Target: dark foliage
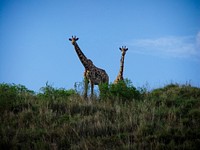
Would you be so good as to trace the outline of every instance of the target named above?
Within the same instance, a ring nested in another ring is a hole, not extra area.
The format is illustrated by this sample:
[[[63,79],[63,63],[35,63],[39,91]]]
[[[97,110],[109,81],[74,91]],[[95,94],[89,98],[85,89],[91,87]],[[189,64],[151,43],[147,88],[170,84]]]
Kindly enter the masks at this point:
[[[145,88],[138,90],[133,86],[131,82],[127,81],[109,85],[101,85],[100,88],[102,94],[100,99],[85,100],[74,90],[57,89],[47,84],[42,88],[40,93],[36,94],[25,87],[21,85],[9,84],[0,84],[0,149],[199,149],[200,145],[200,89],[189,85],[170,84],[162,88],[156,89],[148,92]]]

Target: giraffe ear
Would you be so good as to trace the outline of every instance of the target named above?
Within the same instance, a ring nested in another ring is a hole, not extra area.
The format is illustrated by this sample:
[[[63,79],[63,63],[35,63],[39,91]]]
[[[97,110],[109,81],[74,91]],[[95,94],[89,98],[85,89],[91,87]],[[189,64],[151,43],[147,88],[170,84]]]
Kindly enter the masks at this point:
[[[80,38],[76,38],[76,42],[78,39]]]
[[[69,37],[69,41],[72,41],[71,37],[70,39]]]
[[[119,48],[121,52],[122,50],[121,46],[120,48]]]

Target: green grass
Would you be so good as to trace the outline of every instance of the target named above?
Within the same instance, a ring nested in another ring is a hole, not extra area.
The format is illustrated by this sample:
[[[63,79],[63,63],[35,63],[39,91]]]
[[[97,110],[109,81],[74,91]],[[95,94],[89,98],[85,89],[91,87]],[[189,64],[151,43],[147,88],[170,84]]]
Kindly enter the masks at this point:
[[[164,87],[150,91],[143,89],[138,90],[131,85],[130,82],[126,82],[126,87],[121,84],[117,85],[102,86],[103,95],[92,100],[84,100],[81,95],[74,90],[57,89],[47,84],[46,87],[41,88],[41,92],[37,94],[21,85],[9,84],[0,84],[0,149],[154,149],[198,149],[200,146],[200,88],[193,87],[189,85],[170,84]]]

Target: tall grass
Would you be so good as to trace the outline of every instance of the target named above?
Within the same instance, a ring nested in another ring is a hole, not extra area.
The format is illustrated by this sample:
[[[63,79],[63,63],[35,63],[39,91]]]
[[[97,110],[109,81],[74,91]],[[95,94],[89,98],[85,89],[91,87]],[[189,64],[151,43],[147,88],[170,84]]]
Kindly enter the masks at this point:
[[[102,86],[101,89],[104,93],[100,99],[84,100],[81,95],[74,90],[57,89],[47,84],[45,87],[41,88],[41,92],[37,94],[21,85],[0,84],[0,145],[0,149],[198,149],[200,145],[200,89],[189,85],[170,84],[164,87],[150,91],[143,89],[138,90],[131,84],[127,84],[119,83],[119,85],[114,85]]]

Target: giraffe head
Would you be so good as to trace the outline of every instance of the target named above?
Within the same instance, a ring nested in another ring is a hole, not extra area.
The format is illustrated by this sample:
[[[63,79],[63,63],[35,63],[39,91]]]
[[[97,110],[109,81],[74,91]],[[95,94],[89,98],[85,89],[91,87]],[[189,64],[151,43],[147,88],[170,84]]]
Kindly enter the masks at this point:
[[[79,38],[75,37],[77,36],[72,36],[72,38],[69,38],[69,41],[71,41],[73,45],[74,45]]]
[[[125,47],[127,46],[121,46],[123,47],[119,48],[121,51],[123,56],[124,54],[125,56],[125,54],[128,49],[128,48]]]

